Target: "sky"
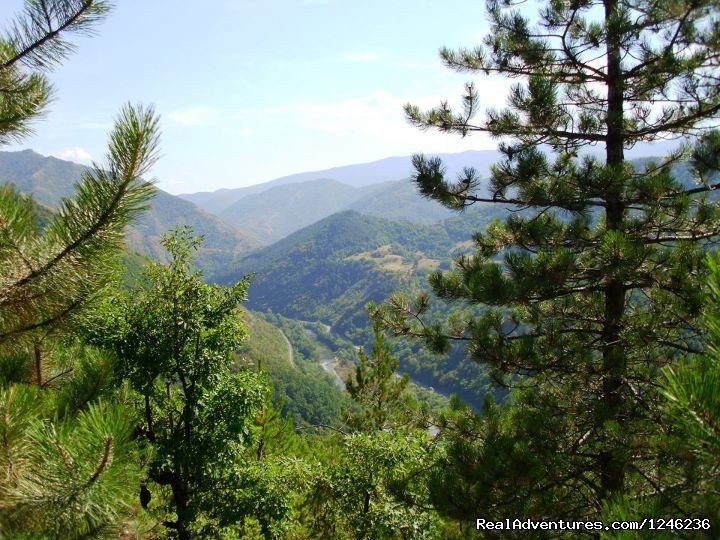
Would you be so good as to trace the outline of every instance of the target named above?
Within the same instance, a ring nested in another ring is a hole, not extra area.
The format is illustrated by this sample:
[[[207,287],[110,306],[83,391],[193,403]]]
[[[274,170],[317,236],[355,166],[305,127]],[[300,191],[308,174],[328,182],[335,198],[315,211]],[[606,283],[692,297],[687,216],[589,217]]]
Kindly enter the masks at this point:
[[[488,29],[482,0],[264,0],[119,0],[110,16],[99,25],[93,38],[73,37],[78,51],[49,75],[55,87],[55,98],[44,118],[35,124],[36,135],[0,150],[32,149],[40,153],[82,163],[103,162],[107,135],[117,112],[125,102],[152,104],[162,119],[162,157],[152,172],[160,188],[175,194],[247,186],[286,175],[419,152],[456,152],[496,148],[495,143],[482,134],[466,137],[419,130],[406,121],[402,107],[407,102],[427,108],[445,99],[459,105],[465,82],[476,81],[484,107],[504,105],[507,82],[456,73],[442,66],[438,53],[440,46],[469,47],[479,44]],[[3,0],[0,4],[0,26],[8,22],[22,7],[22,0]]]

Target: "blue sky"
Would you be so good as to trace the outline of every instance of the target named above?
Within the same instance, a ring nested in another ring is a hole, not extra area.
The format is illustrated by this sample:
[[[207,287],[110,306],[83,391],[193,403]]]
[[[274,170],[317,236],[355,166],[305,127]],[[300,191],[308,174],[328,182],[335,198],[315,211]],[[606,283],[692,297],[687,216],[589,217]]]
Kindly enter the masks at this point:
[[[401,107],[406,101],[430,107],[443,99],[458,103],[464,82],[473,79],[467,74],[456,74],[443,67],[436,52],[440,46],[471,46],[477,44],[487,30],[483,1],[360,0],[120,0],[95,37],[76,39],[78,51],[51,75],[57,95],[45,119],[36,124],[36,135],[3,150],[26,148],[80,162],[103,159],[106,134],[118,109],[127,101],[153,104],[162,117],[162,158],[153,171],[160,187],[174,194],[248,185],[285,175],[418,152],[449,152],[496,147],[494,143],[481,135],[467,138],[416,130],[405,121]],[[486,105],[496,106],[504,104],[504,81],[477,81]],[[0,21],[5,21],[22,7],[22,0],[4,0],[0,6]]]

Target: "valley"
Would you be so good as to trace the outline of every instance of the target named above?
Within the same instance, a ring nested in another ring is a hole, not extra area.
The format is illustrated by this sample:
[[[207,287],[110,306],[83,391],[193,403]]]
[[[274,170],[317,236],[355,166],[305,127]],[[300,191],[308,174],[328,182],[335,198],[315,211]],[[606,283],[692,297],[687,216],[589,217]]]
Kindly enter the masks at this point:
[[[197,265],[208,281],[228,285],[248,274],[254,274],[246,306],[255,312],[250,335],[262,336],[261,341],[280,341],[280,349],[269,348],[267,343],[248,357],[261,360],[291,404],[288,408],[297,420],[310,421],[315,416],[306,409],[319,404],[324,420],[339,413],[341,397],[335,395],[356,362],[356,347],[368,347],[372,339],[366,309],[368,302],[379,304],[396,292],[411,294],[424,289],[429,274],[450,269],[455,256],[474,251],[473,233],[508,215],[508,209],[479,203],[459,215],[421,197],[408,179],[400,179],[410,171],[410,156],[297,175],[246,188],[173,196],[159,189],[148,212],[127,231],[128,250],[158,261],[166,260],[158,241],[163,233],[175,225],[189,225],[205,240],[197,255]],[[446,395],[456,394],[474,407],[480,407],[488,392],[501,397],[490,385],[486,373],[457,348],[444,358],[437,358],[418,344],[396,340],[392,346],[399,359],[399,371],[424,388]],[[9,183],[52,211],[71,193],[86,167],[26,151],[0,153],[0,183]],[[487,171],[496,151],[444,155],[450,169],[456,172],[464,162]],[[303,373],[305,382],[288,383],[289,368]],[[310,386],[319,388],[318,395],[307,394]]]

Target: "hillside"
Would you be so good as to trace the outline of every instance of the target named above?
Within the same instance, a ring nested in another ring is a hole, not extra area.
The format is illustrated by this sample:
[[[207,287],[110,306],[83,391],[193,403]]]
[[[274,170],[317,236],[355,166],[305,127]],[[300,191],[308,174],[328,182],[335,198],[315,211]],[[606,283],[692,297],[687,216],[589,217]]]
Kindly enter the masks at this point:
[[[250,288],[248,305],[252,309],[264,311],[271,310],[291,318],[321,320],[339,329],[354,327],[365,303],[382,300],[421,268],[426,269],[435,268],[446,257],[454,245],[446,231],[440,226],[411,225],[362,215],[354,211],[347,211],[333,215],[299,231],[268,247],[249,254],[232,265],[233,271],[215,275],[218,282],[227,283],[247,273],[258,274]]]
[[[331,179],[351,187],[362,188],[382,183],[408,178],[412,172],[411,155],[387,158],[371,162],[337,167],[316,171],[299,173],[279,178],[265,183],[234,189],[221,189],[214,192],[203,192],[177,195],[213,213],[220,213],[245,197],[259,194],[279,186],[302,183],[323,179]],[[450,174],[454,174],[469,166],[474,167],[485,177],[488,173],[490,165],[498,160],[500,154],[495,150],[484,150],[447,154],[437,154],[442,158]]]
[[[236,256],[247,252],[261,244],[253,237],[240,232],[217,217],[203,211],[191,203],[159,190],[151,202],[151,208],[127,230],[127,241],[130,248],[159,260],[164,260],[164,251],[160,245],[161,236],[169,229],[178,225],[190,225],[195,233],[204,236],[204,242],[197,254],[197,265],[207,272],[211,272]]]
[[[32,194],[35,201],[50,207],[56,206],[61,197],[70,197],[74,191],[74,185],[79,179],[86,168],[81,165],[51,157],[45,157],[31,150],[26,150],[18,152],[0,152],[0,184],[13,184],[19,192]]]
[[[245,311],[243,318],[250,333],[235,354],[236,365],[259,366],[268,373],[273,385],[275,402],[283,404],[283,412],[292,417],[296,426],[308,424],[334,424],[339,421],[341,408],[347,406],[348,398],[322,369],[320,362],[322,355],[316,342],[310,340],[306,334],[297,324],[273,318],[273,325],[260,314]]]
[[[259,239],[266,245],[276,241],[302,228],[344,209],[350,204],[362,196],[363,192],[355,188],[333,180],[322,179],[296,184],[275,186],[261,193],[247,196],[218,213],[221,219],[241,230]]]
[[[367,345],[371,333],[364,306],[370,301],[380,303],[394,292],[419,290],[425,283],[429,271],[449,268],[451,254],[465,248],[470,234],[461,234],[462,227],[458,220],[477,223],[490,219],[491,215],[473,210],[440,225],[418,225],[381,219],[350,211],[335,214],[297,232],[272,245],[249,254],[231,265],[232,271],[216,274],[215,281],[229,283],[248,273],[257,274],[249,290],[247,305],[252,310],[277,314],[293,319],[320,321],[330,326],[334,335],[357,345]],[[418,345],[398,344],[401,371],[408,373],[417,381],[447,393],[456,392],[474,404],[479,404],[485,391],[485,380],[478,368],[457,354],[441,363],[419,349]]]
[[[128,247],[133,251],[161,260],[165,256],[159,243],[162,233],[177,225],[184,224],[192,226],[195,232],[205,236],[204,246],[197,258],[198,265],[206,271],[211,271],[220,264],[259,245],[255,239],[240,232],[187,201],[158,189],[149,210],[127,230]],[[51,157],[46,157],[29,150],[18,152],[0,152],[0,184],[13,184],[18,191],[32,195],[36,201],[51,208],[56,207],[62,197],[71,197],[74,192],[74,186],[87,168],[81,165]]]
[[[436,203],[419,195],[416,186],[408,179],[397,181],[389,182],[374,186],[373,190],[366,190],[362,197],[356,200],[347,207],[351,210],[355,210],[363,214],[398,221],[406,221],[429,224],[439,222],[452,216],[453,212]]]

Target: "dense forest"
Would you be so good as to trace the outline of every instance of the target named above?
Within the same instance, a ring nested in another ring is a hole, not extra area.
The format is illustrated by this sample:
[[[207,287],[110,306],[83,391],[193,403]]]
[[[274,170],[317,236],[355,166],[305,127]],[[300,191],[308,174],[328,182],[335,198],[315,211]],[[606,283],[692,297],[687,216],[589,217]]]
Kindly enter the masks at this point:
[[[720,4],[711,0],[660,2],[614,0],[548,1],[536,12],[488,0],[489,33],[476,49],[440,50],[446,67],[475,76],[502,75],[515,81],[504,109],[482,110],[482,85],[467,84],[460,111],[443,102],[428,112],[408,103],[404,112],[414,126],[457,134],[488,133],[499,142],[500,156],[487,179],[470,166],[451,180],[441,159],[416,154],[411,185],[424,199],[395,184],[356,189],[328,180],[290,191],[312,199],[318,219],[306,227],[273,212],[272,193],[255,193],[223,209],[236,218],[271,215],[267,223],[254,223],[247,236],[190,203],[158,191],[148,177],[161,149],[160,118],[153,107],[125,104],[109,133],[105,162],[80,168],[25,152],[0,158],[0,163],[0,348],[0,539],[146,538],[429,539],[492,538],[717,538],[720,522],[720,264],[715,247],[720,231],[716,192],[720,186],[720,133],[713,128],[720,114]],[[49,72],[69,56],[78,35],[94,34],[113,7],[105,0],[29,0],[0,37],[0,144],[24,138],[54,96]],[[629,160],[625,152],[638,143],[676,138],[677,150],[651,159]],[[167,228],[179,214],[187,218],[184,226]]]

